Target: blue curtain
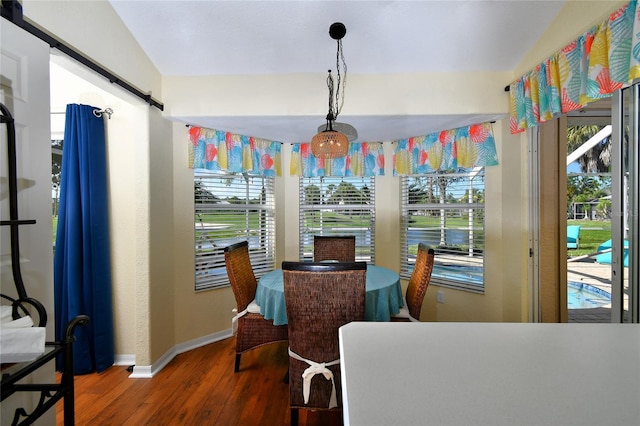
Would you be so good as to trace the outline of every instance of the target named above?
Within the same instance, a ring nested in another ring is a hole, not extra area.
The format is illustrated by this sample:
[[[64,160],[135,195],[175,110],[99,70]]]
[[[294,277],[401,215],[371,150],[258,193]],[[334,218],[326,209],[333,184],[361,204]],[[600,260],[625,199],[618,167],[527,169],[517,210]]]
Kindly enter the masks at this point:
[[[103,371],[114,363],[114,343],[110,249],[108,219],[106,149],[104,121],[93,114],[97,108],[86,105],[69,104],[66,110],[60,189],[60,199],[54,263],[55,328],[56,340],[62,339],[65,325],[78,314],[89,315],[90,321],[86,327],[75,328],[76,340],[73,345],[74,353],[74,374],[81,374]]]

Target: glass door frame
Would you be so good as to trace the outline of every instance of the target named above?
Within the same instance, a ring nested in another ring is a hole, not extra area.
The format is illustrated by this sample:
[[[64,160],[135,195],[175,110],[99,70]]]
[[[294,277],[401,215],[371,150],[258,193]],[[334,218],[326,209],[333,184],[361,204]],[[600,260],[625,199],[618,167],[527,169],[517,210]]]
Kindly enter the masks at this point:
[[[612,199],[612,322],[617,323],[623,322],[640,323],[639,304],[639,262],[635,254],[640,243],[639,239],[640,220],[638,216],[640,199],[640,178],[639,174],[640,166],[639,147],[640,84],[636,84],[615,92],[612,101],[612,119],[614,143],[612,147],[612,193],[616,195]],[[628,268],[624,267],[624,240],[628,240]],[[625,307],[625,282],[628,283],[627,294],[627,303]],[[626,128],[628,139],[624,140]]]

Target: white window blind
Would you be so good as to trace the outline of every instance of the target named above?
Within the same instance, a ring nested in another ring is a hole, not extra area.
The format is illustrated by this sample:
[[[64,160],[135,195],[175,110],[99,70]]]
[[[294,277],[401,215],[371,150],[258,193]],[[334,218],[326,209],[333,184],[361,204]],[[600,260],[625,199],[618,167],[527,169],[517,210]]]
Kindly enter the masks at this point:
[[[370,262],[374,261],[375,231],[375,181],[373,177],[314,177],[312,178],[300,178],[299,183],[300,200],[299,209],[299,233],[300,261],[313,261],[313,235],[333,236],[344,235],[356,235],[356,260]]]
[[[402,219],[401,252],[401,276],[409,279],[414,267],[418,243],[423,242],[436,250],[432,282],[441,285],[479,292],[484,292],[484,268],[483,264],[484,246],[484,168],[466,169],[454,173],[440,172],[417,176],[405,176],[401,178]]]
[[[224,247],[244,240],[248,240],[252,267],[257,278],[275,267],[275,214],[274,177],[254,176],[246,174],[230,174],[197,170],[194,174],[195,214],[195,290],[202,290],[229,285],[224,258]]]

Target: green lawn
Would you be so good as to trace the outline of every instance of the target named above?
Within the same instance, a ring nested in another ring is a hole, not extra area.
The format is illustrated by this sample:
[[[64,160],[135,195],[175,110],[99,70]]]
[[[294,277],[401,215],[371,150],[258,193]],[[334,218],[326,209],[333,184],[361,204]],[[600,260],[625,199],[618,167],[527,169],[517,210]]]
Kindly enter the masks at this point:
[[[441,216],[428,216],[412,215],[410,221],[410,226],[432,228],[436,228],[440,226]],[[449,228],[467,228],[469,225],[469,218],[465,216],[463,217],[447,217],[446,222],[446,226]],[[483,228],[482,220],[474,219],[473,223],[475,229]]]
[[[608,240],[611,239],[611,221],[578,220],[568,220],[566,225],[580,225],[581,227],[579,238],[579,249],[568,249],[568,255],[572,257],[594,253],[596,252],[599,245]]]
[[[568,250],[568,255],[572,257],[588,254],[595,253],[599,245],[611,238],[611,221],[574,220],[568,220],[567,225],[581,225],[580,238],[580,248]],[[226,217],[223,215],[201,215],[204,222],[230,223],[237,222],[238,216],[231,214]],[[413,225],[422,227],[435,226],[439,226],[439,218],[433,217],[413,216]],[[449,218],[447,221],[447,226],[454,227],[464,227],[469,225],[467,219],[459,218]],[[337,220],[340,215],[333,213],[325,213],[323,219],[326,221],[336,221],[335,226],[340,226],[339,220]],[[55,215],[52,220],[52,242],[55,243],[58,219]],[[250,216],[251,225],[254,227],[258,226],[259,216],[257,213]],[[362,219],[363,224],[369,219]]]

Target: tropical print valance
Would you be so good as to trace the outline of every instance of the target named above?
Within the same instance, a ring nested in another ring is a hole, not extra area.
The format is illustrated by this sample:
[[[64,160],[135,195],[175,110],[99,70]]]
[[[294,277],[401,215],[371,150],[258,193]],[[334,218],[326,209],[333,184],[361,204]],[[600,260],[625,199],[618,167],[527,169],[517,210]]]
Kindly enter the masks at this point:
[[[196,169],[219,170],[227,172],[242,172],[266,176],[281,176],[281,143],[277,142],[210,129],[192,126],[189,130],[189,167]]]
[[[305,177],[336,176],[351,176],[355,177],[366,176],[379,176],[384,175],[384,159],[383,146],[381,142],[354,142],[350,144],[347,157],[328,160],[317,158],[311,153],[310,143],[293,144],[292,148],[290,170],[290,174]]]
[[[418,137],[409,138],[395,141],[394,164],[393,175],[405,175],[422,174],[440,170],[451,170],[456,169],[498,165],[496,148],[491,123],[482,123]]]
[[[616,90],[640,76],[640,12],[637,5],[637,0],[633,0],[610,15],[608,19],[593,27],[571,43],[510,85],[510,122],[511,134],[519,133],[528,128],[551,119],[554,115],[579,109],[590,102],[609,96]]]

